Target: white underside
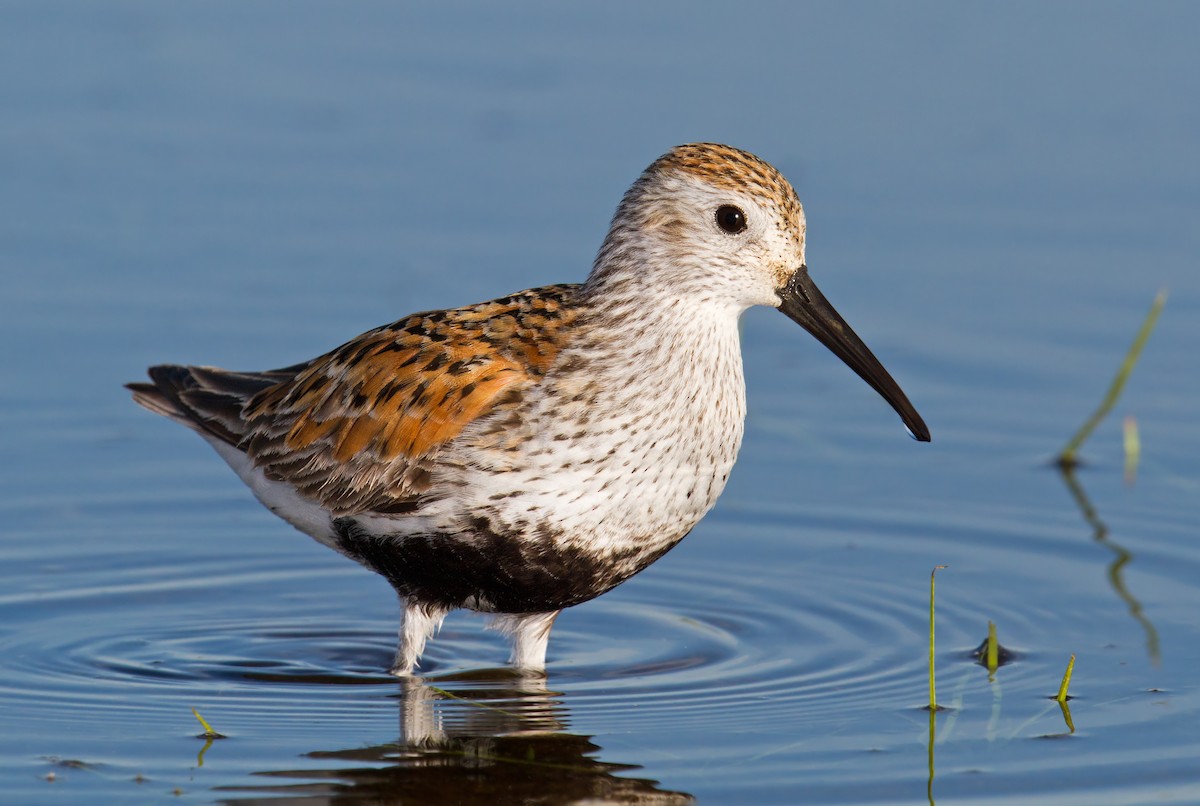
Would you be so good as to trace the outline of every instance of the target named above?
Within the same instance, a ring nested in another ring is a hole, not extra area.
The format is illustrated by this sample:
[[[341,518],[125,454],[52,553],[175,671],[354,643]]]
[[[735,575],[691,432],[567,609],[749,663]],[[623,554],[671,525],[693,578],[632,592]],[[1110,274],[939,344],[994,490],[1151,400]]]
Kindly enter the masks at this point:
[[[262,504],[275,514],[296,528],[325,545],[337,550],[336,537],[329,512],[318,504],[302,496],[292,487],[285,483],[268,479],[261,469],[256,467],[245,453],[223,441],[201,433],[250,489]]]
[[[256,468],[246,454],[225,442],[201,433],[265,507],[294,527],[334,550],[340,551],[329,511],[301,495],[289,484],[268,479],[260,468]],[[544,669],[546,652],[551,628],[558,611],[545,613],[525,614],[503,614],[494,616],[489,627],[507,635],[512,641],[511,665],[524,671],[540,672]],[[401,677],[413,674],[427,642],[440,627],[448,611],[437,609],[432,610],[401,599],[402,623],[399,633],[399,641],[391,673]],[[377,530],[387,532],[387,518],[373,517],[365,520]]]

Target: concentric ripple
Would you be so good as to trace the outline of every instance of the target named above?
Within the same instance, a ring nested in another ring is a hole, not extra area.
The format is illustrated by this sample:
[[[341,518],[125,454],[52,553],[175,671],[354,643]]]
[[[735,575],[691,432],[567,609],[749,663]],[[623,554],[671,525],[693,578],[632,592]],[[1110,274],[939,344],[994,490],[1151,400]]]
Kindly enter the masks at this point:
[[[546,679],[498,671],[507,651],[502,639],[469,614],[454,614],[428,649],[423,678],[403,684],[387,674],[398,616],[388,586],[368,573],[322,552],[243,551],[235,558],[192,551],[173,566],[160,555],[110,556],[103,583],[97,583],[92,558],[62,558],[52,587],[40,583],[0,596],[6,662],[0,682],[0,704],[7,718],[36,723],[51,734],[132,723],[148,735],[194,736],[199,730],[187,710],[198,705],[232,738],[261,734],[312,758],[282,768],[302,778],[370,737],[374,765],[452,765],[481,754],[566,753],[566,766],[586,768],[611,784],[611,769],[594,764],[589,736],[684,736],[698,757],[724,758],[734,751],[725,736],[760,737],[773,730],[830,738],[829,747],[844,753],[908,747],[925,729],[929,557],[951,564],[938,583],[940,701],[954,708],[945,724],[995,740],[1061,733],[1061,718],[1042,697],[1053,692],[1068,649],[1081,651],[1081,668],[1144,662],[1145,624],[1169,634],[1172,619],[1185,618],[1198,597],[1185,588],[1200,558],[1148,540],[1119,592],[1111,584],[1115,550],[1047,514],[1036,529],[998,514],[985,526],[947,522],[918,534],[893,514],[815,513],[804,541],[791,540],[791,518],[765,513],[738,523],[742,552],[732,561],[716,544],[722,523],[613,593],[562,614],[553,632]],[[1148,677],[1143,690],[1100,689],[1092,672],[1075,707],[1080,725],[1137,725],[1149,688],[1184,713],[1200,712],[1200,703],[1171,677]],[[1001,672],[1007,707],[970,654],[991,619],[1019,658]],[[768,776],[794,775],[795,753],[749,742],[742,751]],[[1018,579],[1021,591],[1045,586],[1046,596],[1011,595],[996,578]],[[242,773],[280,770],[270,753],[242,768]],[[220,785],[242,789],[232,768]],[[1164,612],[1157,591],[1167,592],[1175,610]],[[886,766],[873,768],[880,782],[897,773]],[[805,769],[809,782],[827,774],[819,766]],[[1155,525],[1156,533],[1181,528],[1169,521]],[[314,724],[324,738],[304,738]],[[42,756],[68,757],[53,747]]]
[[[563,613],[554,630],[549,657],[550,682],[568,688],[573,712],[601,715],[620,702],[620,720],[686,725],[721,707],[733,727],[760,723],[764,715],[813,719],[857,709],[902,708],[923,702],[929,598],[920,577],[892,573],[890,564],[876,555],[858,563],[855,550],[840,556],[827,550],[795,560],[794,548],[787,563],[771,564],[758,555],[740,563],[673,556],[613,594]],[[381,686],[393,690],[397,681],[386,673],[393,650],[397,614],[384,586],[365,573],[331,558],[287,566],[274,557],[250,556],[232,573],[224,561],[175,569],[151,565],[120,568],[107,584],[51,595],[41,591],[0,599],[0,613],[13,614],[5,646],[22,663],[11,666],[0,690],[21,693],[23,702],[86,708],[105,708],[96,690],[128,693],[129,687],[166,696],[191,688],[226,687],[249,699],[272,698],[273,686]],[[941,607],[947,663],[963,661],[991,618],[1018,634],[1038,629],[1049,614],[1034,603],[1002,601],[998,612],[984,599],[955,597],[950,576]],[[453,615],[426,655],[425,673],[432,678],[501,664],[506,655],[502,640],[483,630],[481,618]],[[975,553],[1011,554],[1026,548],[1009,542],[1007,548],[975,549]],[[368,578],[373,583],[350,598],[344,593]],[[843,534],[835,540],[849,546],[858,538]],[[317,587],[329,596],[298,594]],[[759,540],[760,555],[773,549]]]

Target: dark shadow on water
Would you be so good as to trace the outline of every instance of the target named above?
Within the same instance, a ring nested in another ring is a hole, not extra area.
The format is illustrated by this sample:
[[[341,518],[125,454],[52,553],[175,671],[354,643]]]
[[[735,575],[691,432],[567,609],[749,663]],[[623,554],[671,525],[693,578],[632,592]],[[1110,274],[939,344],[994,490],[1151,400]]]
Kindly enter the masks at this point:
[[[263,784],[222,788],[223,793],[239,793],[222,801],[233,804],[278,803],[281,796],[291,803],[489,803],[548,804],[584,802],[627,804],[693,804],[692,795],[660,789],[657,782],[626,775],[640,767],[600,761],[601,748],[588,737],[567,732],[568,714],[561,694],[548,689],[544,678],[518,675],[504,669],[426,679],[401,680],[398,699],[399,737],[394,743],[345,749],[312,751],[305,756],[311,763],[299,769],[259,771]]]
[[[1110,584],[1118,596],[1127,606],[1130,614],[1145,631],[1147,651],[1152,663],[1157,666],[1161,661],[1159,636],[1155,627],[1144,613],[1140,601],[1132,595],[1125,584],[1123,573],[1124,567],[1134,559],[1132,553],[1111,539],[1107,525],[1101,519],[1076,476],[1074,467],[1060,465],[1058,469],[1068,489],[1086,521],[1092,530],[1095,541],[1103,545],[1114,553],[1115,557],[1108,567],[1107,573]]]

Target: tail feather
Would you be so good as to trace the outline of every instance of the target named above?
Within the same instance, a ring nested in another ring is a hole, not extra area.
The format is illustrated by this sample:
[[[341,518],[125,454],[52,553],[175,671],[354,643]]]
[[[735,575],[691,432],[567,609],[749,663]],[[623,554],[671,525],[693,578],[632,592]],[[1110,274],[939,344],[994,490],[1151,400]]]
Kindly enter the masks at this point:
[[[198,367],[174,365],[161,365],[148,368],[151,383],[140,382],[126,384],[136,403],[153,412],[187,426],[205,435],[210,435],[236,447],[245,436],[245,422],[242,415],[245,404],[258,392],[292,376],[300,367],[257,373],[231,372],[211,367]]]

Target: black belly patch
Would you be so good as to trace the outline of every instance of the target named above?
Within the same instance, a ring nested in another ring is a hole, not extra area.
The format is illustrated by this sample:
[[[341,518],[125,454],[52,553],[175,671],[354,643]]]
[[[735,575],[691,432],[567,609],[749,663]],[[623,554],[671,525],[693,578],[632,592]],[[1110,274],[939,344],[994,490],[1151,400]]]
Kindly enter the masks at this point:
[[[554,611],[589,600],[613,588],[657,560],[679,541],[674,541],[663,547],[606,556],[579,549],[563,548],[549,535],[538,538],[506,536],[492,531],[484,518],[477,519],[466,534],[447,534],[375,536],[367,532],[350,516],[334,520],[339,548],[350,557],[387,578],[400,595],[417,602],[448,609],[467,607],[502,613],[533,613]]]

